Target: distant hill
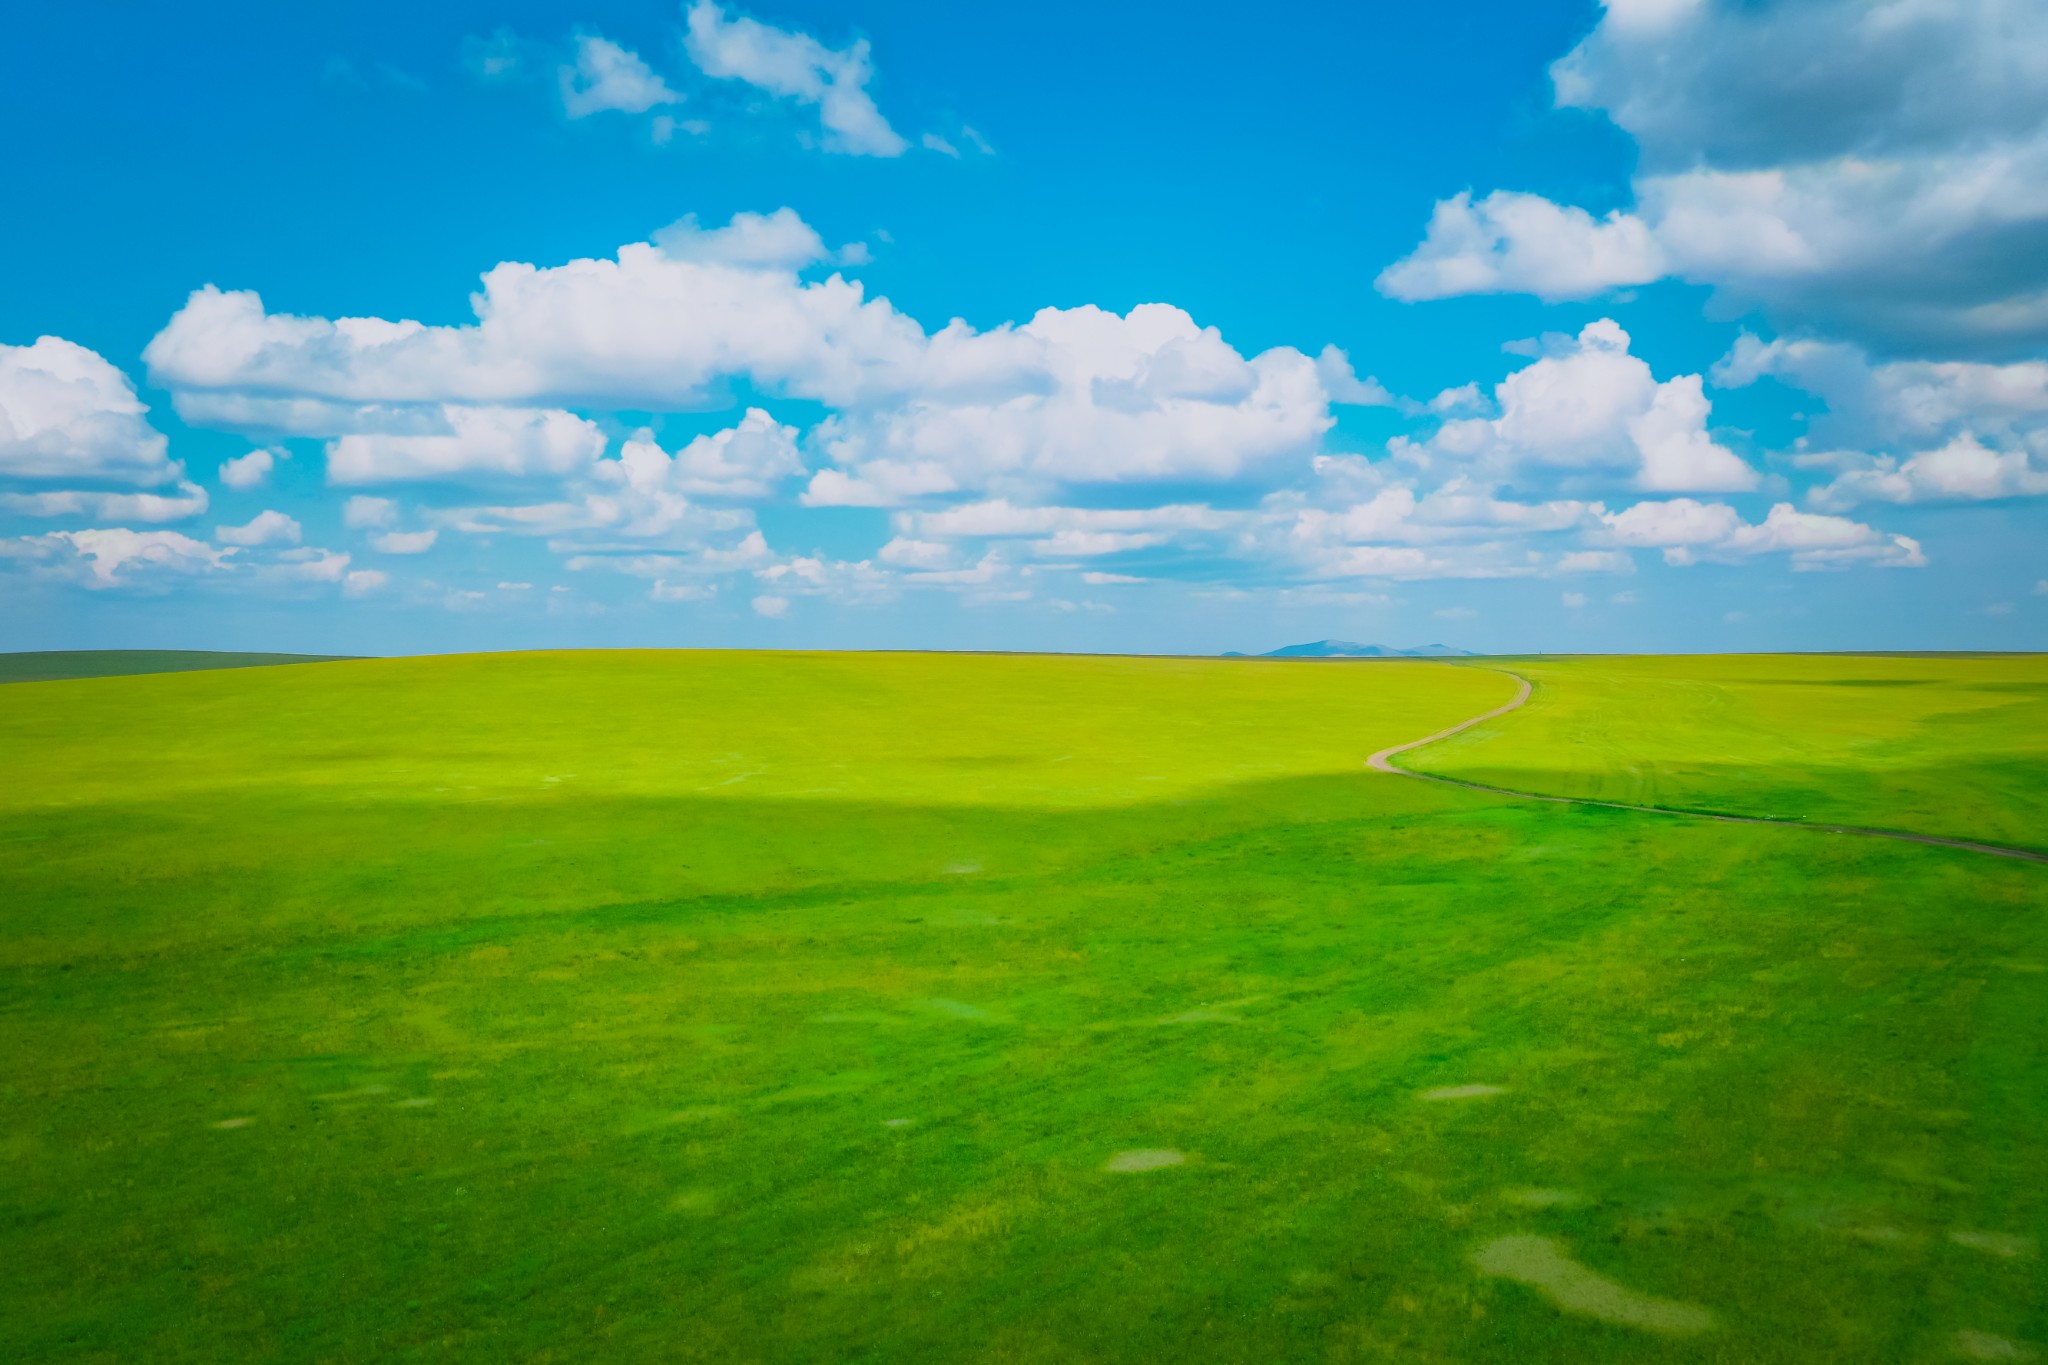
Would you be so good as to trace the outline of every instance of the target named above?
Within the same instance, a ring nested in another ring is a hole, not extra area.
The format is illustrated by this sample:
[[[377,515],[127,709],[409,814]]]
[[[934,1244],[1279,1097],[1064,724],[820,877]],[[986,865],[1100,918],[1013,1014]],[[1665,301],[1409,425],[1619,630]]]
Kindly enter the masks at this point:
[[[1432,644],[1410,649],[1396,649],[1379,645],[1337,640],[1322,640],[1288,646],[1256,656],[1249,656],[1235,651],[1226,653],[1224,657],[1300,658],[1446,657],[1476,657],[1475,652],[1452,648],[1441,644]]]
[[[14,653],[0,653],[0,683],[67,680],[116,676],[270,666],[343,660],[346,656],[159,650],[93,650]]]

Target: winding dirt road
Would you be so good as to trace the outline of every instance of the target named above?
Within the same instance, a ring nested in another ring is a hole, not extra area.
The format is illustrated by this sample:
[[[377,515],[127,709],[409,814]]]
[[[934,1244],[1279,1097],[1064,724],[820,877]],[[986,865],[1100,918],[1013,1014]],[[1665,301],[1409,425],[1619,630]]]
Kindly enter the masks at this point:
[[[1380,750],[1367,759],[1367,767],[1377,771],[1485,793],[1548,803],[1587,806],[1717,822],[1790,828],[1842,835],[1879,838],[1951,848],[2029,862],[2048,863],[2048,852],[1903,831],[1820,823],[1766,817],[1738,816],[1526,792],[1418,772],[1394,765],[1394,756],[1443,740],[1472,727],[1519,709],[1529,700],[1533,687],[1527,679],[1502,668],[1494,670],[1518,683],[1518,692],[1508,703],[1429,736]]]

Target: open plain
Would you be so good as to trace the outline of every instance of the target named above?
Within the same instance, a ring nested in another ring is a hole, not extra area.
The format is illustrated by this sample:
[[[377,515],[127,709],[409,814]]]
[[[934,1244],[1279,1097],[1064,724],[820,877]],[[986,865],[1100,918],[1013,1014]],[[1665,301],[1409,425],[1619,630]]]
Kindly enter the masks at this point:
[[[1366,756],[1504,705],[1517,688],[1491,661],[1324,663],[1073,657],[616,652],[373,660],[9,684],[0,698],[0,1235],[0,1357],[23,1360],[1317,1360],[1714,1361],[2022,1359],[2048,1341],[2048,868],[1954,849],[1521,800],[1368,770]],[[1404,767],[1535,792],[1896,828],[2040,848],[2048,805],[2048,660],[1804,656],[1502,661],[1535,685],[1530,704],[1399,759]]]

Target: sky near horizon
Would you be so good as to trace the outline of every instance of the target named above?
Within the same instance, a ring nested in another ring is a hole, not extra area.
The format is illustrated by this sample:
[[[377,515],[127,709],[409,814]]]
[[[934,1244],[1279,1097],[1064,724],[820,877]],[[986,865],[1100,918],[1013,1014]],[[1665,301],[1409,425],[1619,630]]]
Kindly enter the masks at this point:
[[[16,16],[0,65],[8,202],[0,238],[0,649],[179,647],[374,653],[612,645],[1249,652],[1322,637],[1503,652],[2048,648],[2048,6],[2034,0],[1612,0],[1601,3],[968,6],[862,0],[365,3],[327,8],[246,3],[40,6]]]

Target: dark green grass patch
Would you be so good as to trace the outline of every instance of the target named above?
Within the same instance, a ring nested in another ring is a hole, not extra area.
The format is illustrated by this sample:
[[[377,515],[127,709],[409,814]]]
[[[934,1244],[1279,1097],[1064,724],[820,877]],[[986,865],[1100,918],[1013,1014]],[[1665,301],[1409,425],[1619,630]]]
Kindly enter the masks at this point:
[[[0,683],[45,681],[141,675],[335,661],[346,656],[154,650],[91,650],[0,653]]]

